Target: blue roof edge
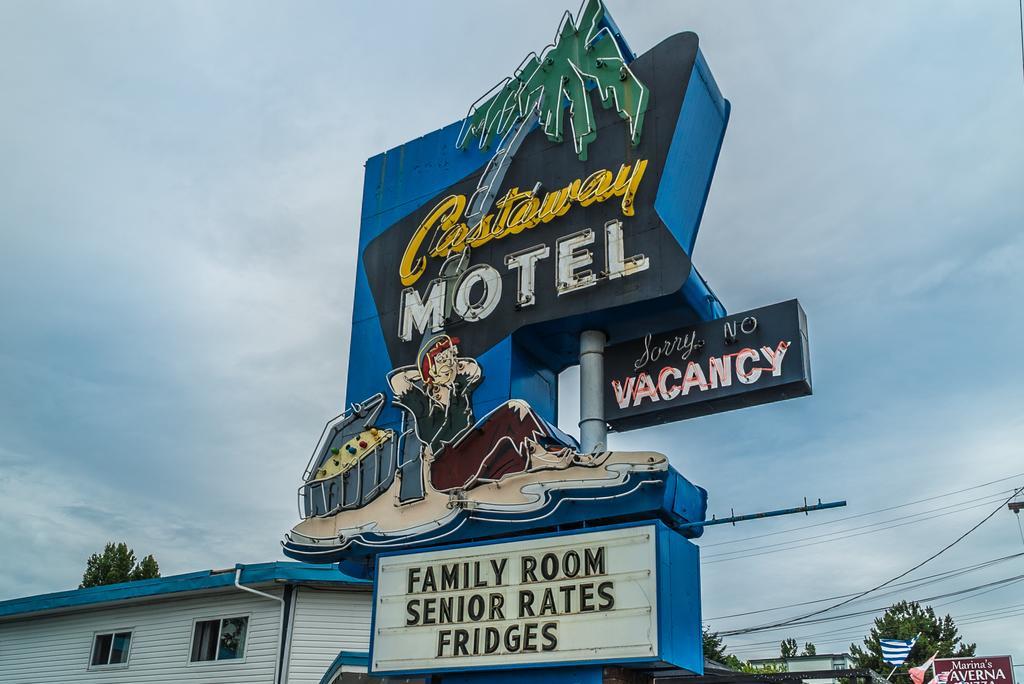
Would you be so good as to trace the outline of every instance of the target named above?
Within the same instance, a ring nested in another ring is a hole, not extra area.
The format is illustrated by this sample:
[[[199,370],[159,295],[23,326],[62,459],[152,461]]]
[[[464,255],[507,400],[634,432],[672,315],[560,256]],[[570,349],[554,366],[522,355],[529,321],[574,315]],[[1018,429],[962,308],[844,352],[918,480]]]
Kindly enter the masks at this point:
[[[287,561],[253,564],[237,564],[232,568],[221,570],[207,570],[153,579],[136,581],[51,593],[0,601],[0,619],[27,616],[35,613],[67,610],[101,604],[171,595],[178,593],[224,588],[234,585],[236,570],[241,570],[240,582],[246,585],[277,582],[288,584],[331,584],[339,586],[366,587],[373,585],[371,581],[352,577],[340,571],[336,565],[315,564]]]
[[[319,684],[328,684],[332,681],[338,673],[342,671],[343,666],[351,666],[369,668],[369,652],[347,651],[342,650],[329,667],[321,679]]]

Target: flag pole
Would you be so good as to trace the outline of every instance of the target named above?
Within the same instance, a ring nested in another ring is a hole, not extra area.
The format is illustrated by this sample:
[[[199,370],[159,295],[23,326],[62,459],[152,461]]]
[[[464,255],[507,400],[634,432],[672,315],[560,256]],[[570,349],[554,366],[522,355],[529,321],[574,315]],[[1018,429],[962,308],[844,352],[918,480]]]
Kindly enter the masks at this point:
[[[896,665],[889,674],[886,678],[886,681],[890,681],[889,680],[898,668],[900,666]]]

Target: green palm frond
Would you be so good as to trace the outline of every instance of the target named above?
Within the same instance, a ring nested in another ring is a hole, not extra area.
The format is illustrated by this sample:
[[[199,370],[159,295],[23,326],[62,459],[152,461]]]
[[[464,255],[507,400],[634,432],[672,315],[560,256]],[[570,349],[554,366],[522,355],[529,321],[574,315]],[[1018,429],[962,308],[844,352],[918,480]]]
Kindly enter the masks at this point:
[[[631,144],[638,145],[649,98],[649,90],[630,70],[614,37],[608,27],[601,25],[606,15],[602,0],[587,0],[576,19],[568,11],[563,18],[554,43],[538,55],[532,52],[516,70],[513,76],[503,81],[471,107],[458,139],[458,147],[463,150],[473,138],[478,138],[480,149],[488,149],[496,138],[500,141],[517,120],[536,114],[547,138],[555,143],[564,140],[565,116],[567,110],[575,149],[581,161],[587,159],[587,146],[598,136],[588,88],[593,85],[605,110],[614,107],[621,118],[628,122]]]

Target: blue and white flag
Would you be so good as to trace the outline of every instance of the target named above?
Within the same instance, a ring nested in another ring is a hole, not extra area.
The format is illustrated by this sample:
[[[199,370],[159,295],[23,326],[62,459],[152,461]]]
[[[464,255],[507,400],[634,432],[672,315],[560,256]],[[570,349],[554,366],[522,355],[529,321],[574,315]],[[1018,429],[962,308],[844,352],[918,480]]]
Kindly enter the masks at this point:
[[[880,639],[880,643],[884,662],[897,666],[903,664],[907,659],[913,646],[916,641],[916,636],[914,639],[908,640]]]

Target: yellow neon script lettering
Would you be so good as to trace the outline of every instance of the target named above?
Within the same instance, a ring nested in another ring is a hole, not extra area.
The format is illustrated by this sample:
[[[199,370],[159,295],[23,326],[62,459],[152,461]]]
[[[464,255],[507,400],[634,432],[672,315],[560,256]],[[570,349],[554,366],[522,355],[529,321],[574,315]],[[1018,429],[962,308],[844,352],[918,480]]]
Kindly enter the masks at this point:
[[[485,215],[480,224],[471,230],[465,222],[460,222],[468,200],[465,195],[452,195],[444,198],[430,211],[416,229],[407,245],[401,261],[399,273],[402,284],[408,287],[415,283],[426,270],[427,257],[442,258],[463,251],[466,246],[478,247],[492,240],[497,240],[549,222],[568,213],[574,204],[584,206],[604,202],[613,197],[621,197],[621,211],[624,216],[632,216],[634,212],[633,202],[647,165],[647,160],[639,160],[634,164],[622,164],[615,175],[609,170],[598,170],[585,179],[577,179],[562,188],[547,192],[541,200],[531,192],[512,187],[493,204],[497,212]]]
[[[462,215],[466,202],[465,195],[453,195],[446,198],[436,205],[424,219],[414,233],[407,246],[400,264],[399,273],[401,281],[405,286],[412,285],[422,274],[426,267],[427,261],[425,256],[416,256],[426,236],[433,231],[438,230],[442,231],[442,243],[447,238],[449,233],[460,225],[464,228],[464,224],[457,224],[458,220]]]

